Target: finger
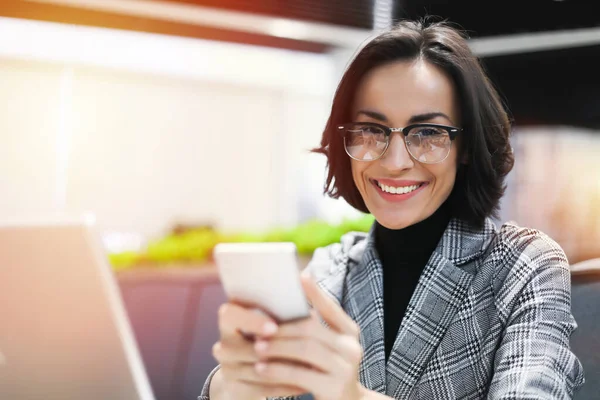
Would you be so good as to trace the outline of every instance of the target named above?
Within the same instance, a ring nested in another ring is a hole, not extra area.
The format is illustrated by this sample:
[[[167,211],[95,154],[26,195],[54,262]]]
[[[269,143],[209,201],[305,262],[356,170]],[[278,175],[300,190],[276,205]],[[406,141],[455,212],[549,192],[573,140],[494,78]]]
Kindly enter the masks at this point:
[[[286,397],[299,396],[302,394],[306,393],[306,390],[302,389],[297,386],[273,385],[265,385],[263,384],[259,385],[252,383],[247,383],[247,385],[254,386],[254,390],[258,393],[260,398],[269,397]]]
[[[222,338],[226,337],[241,336],[240,331],[255,335],[268,337],[274,334],[277,330],[277,324],[265,314],[255,312],[251,309],[232,303],[225,303],[219,307],[219,328]]]
[[[230,364],[224,364],[219,367],[225,380],[229,382],[242,382],[260,384],[262,382],[255,369],[255,363],[234,363]]]
[[[301,394],[306,392],[306,390],[298,386],[297,382],[293,382],[286,384],[279,384],[275,382],[270,382],[259,374],[256,368],[256,363],[240,363],[238,364],[222,365],[220,369],[224,379],[234,385],[241,384],[247,385],[265,396],[264,392],[268,393],[271,392],[288,393],[292,392],[296,394]]]
[[[260,385],[248,384],[255,386],[257,390],[261,397],[286,397],[298,396],[303,394],[307,392],[307,391],[296,386],[272,385]]]
[[[363,351],[357,337],[335,332],[324,326],[316,320],[303,321],[291,323],[287,323],[280,325],[277,334],[270,338],[261,340],[270,343],[282,340],[296,341],[302,343],[307,343],[311,341],[316,341],[323,347],[323,352],[329,350],[331,354],[337,354],[352,365],[360,363],[363,356]],[[302,360],[303,363],[311,364],[310,360]]]
[[[294,385],[306,392],[313,391],[310,389],[324,387],[331,385],[331,376],[316,370],[293,364],[278,362],[261,362],[254,365],[255,373],[260,380],[266,384],[290,386]]]
[[[345,356],[347,354],[355,354],[357,349],[360,351],[360,345],[354,336],[337,333],[324,326],[314,314],[312,317],[298,321],[285,323],[280,325],[277,333],[270,338],[264,338],[268,340],[281,339],[310,340],[315,340],[329,348],[335,353]],[[348,359],[355,360],[354,356]]]
[[[281,398],[285,398],[293,396],[298,396],[305,393],[306,391],[295,386],[274,385],[256,384],[258,383],[239,381],[233,381],[232,383],[228,383],[228,389],[235,399],[242,398],[252,398],[261,399],[273,397]],[[234,397],[238,394],[243,394],[243,396]]]
[[[279,325],[277,333],[272,336],[271,339],[276,338],[302,339],[304,338],[309,339],[311,338],[320,339],[324,342],[328,342],[334,339],[338,334],[332,331],[323,325],[314,311],[311,309],[311,316],[303,319],[290,322],[286,322]]]
[[[252,343],[245,340],[239,337],[225,341],[221,341],[214,344],[212,349],[212,353],[216,360],[221,364],[250,363],[256,362],[260,359],[255,350]]]
[[[327,373],[333,373],[337,367],[345,360],[341,356],[330,347],[317,340],[309,339],[273,338],[269,340],[260,340],[254,343],[254,347],[255,353],[260,360],[269,361],[277,360],[280,361],[300,363]]]
[[[358,337],[359,331],[358,327],[356,324],[332,298],[325,294],[310,277],[306,275],[302,275],[301,280],[304,290],[310,302],[327,324],[339,332]]]

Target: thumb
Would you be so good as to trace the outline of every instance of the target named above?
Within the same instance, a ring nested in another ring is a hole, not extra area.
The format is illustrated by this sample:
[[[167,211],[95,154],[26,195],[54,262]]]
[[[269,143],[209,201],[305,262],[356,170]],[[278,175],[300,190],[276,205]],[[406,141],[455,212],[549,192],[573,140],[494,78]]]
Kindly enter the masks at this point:
[[[337,302],[324,292],[308,274],[302,274],[301,278],[302,286],[309,301],[324,321],[333,329],[341,333],[352,335],[355,333],[356,327],[354,322],[344,311]]]

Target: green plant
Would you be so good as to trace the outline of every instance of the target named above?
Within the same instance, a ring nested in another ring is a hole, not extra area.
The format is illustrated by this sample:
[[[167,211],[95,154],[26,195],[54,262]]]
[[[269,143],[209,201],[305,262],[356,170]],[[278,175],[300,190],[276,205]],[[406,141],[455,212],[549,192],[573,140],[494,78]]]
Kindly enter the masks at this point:
[[[190,262],[197,262],[206,260],[215,245],[220,241],[219,236],[215,231],[208,229],[202,229],[198,230],[191,230],[181,234],[175,235],[170,235],[164,238],[149,244],[143,256],[144,259],[150,262],[162,263],[175,261]]]
[[[125,269],[139,263],[140,261],[140,254],[135,252],[121,252],[117,253],[109,254],[108,258],[114,270],[118,271],[119,270]]]
[[[354,219],[347,219],[338,224],[331,224],[325,221],[316,219],[304,222],[295,227],[290,229],[278,227],[262,233],[239,232],[235,233],[220,233],[209,228],[193,229],[182,233],[169,235],[150,243],[144,251],[139,253],[129,252],[111,254],[109,258],[115,270],[120,270],[133,267],[140,264],[162,266],[174,263],[201,263],[210,259],[215,245],[221,242],[292,242],[296,244],[299,255],[311,255],[317,248],[338,242],[343,234],[352,231],[367,232],[375,219],[370,215],[365,215],[360,218]]]

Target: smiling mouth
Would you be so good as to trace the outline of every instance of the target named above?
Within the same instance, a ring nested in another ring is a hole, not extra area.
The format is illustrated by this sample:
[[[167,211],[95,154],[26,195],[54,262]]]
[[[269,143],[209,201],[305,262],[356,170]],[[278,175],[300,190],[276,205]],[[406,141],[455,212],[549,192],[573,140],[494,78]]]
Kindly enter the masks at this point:
[[[425,181],[418,184],[406,186],[391,186],[383,184],[378,181],[374,180],[375,184],[384,192],[392,194],[407,194],[412,192],[416,190],[425,185]]]

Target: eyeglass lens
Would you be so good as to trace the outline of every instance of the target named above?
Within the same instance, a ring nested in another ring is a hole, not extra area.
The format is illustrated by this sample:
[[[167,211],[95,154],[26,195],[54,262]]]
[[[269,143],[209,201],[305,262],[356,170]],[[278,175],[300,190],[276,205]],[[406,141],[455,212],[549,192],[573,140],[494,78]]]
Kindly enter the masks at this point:
[[[451,140],[447,131],[440,127],[424,125],[412,128],[407,134],[405,138],[406,147],[410,155],[416,160],[423,163],[435,163],[443,161],[448,155],[451,147]],[[376,126],[361,124],[360,123],[347,125],[344,132],[344,142],[347,153],[354,159],[368,161],[381,157],[387,148],[391,136],[386,136],[384,129]]]

